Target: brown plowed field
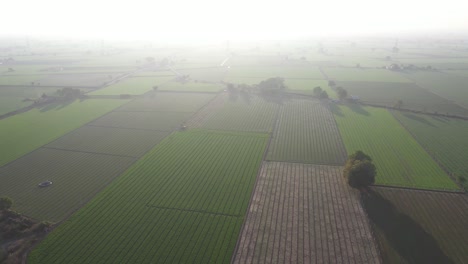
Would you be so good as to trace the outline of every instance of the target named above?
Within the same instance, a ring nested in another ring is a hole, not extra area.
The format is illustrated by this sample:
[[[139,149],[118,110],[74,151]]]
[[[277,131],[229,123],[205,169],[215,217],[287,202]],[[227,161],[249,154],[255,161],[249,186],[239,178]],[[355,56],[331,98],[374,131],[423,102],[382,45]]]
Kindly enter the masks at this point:
[[[234,258],[234,263],[380,263],[380,258],[372,236],[369,224],[363,209],[360,204],[358,193],[347,186],[341,175],[343,167],[277,162],[264,162],[257,183]]]

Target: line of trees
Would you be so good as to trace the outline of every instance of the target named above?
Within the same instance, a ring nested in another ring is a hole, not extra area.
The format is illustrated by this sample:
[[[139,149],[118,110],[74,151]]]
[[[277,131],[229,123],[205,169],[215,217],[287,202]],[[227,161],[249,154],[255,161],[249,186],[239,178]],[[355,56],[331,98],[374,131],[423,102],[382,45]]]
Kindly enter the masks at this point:
[[[328,99],[329,97],[327,92],[320,87],[318,86],[314,88],[313,91],[314,96],[318,97],[316,98],[324,99]]]

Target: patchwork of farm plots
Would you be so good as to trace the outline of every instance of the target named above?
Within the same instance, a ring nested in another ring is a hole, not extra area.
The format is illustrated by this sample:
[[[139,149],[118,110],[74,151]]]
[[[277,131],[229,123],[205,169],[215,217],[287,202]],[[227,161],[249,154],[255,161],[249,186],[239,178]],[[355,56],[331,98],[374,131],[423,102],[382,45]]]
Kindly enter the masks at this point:
[[[322,90],[326,91],[330,98],[337,98],[335,91],[334,91],[328,86],[328,82],[325,80],[320,80],[300,79],[286,79],[285,82],[287,89],[295,93],[297,93],[311,95],[313,94],[313,89],[316,87],[320,87]]]
[[[371,156],[377,168],[378,173],[376,179],[376,183],[395,186],[403,186],[430,189],[438,189],[457,190],[458,187],[449,177],[412,137],[393,117],[387,110],[367,107],[363,107],[354,104],[345,106],[337,105],[333,105],[332,109],[345,145],[349,155],[358,150],[363,151]]]
[[[89,95],[116,95],[123,94],[140,95],[153,90],[153,86],[154,87],[171,80],[174,77],[131,77],[133,78],[128,78],[115,84],[109,86],[89,93]]]
[[[253,77],[267,79],[272,77],[293,78],[320,79],[323,79],[324,77],[319,70],[317,66],[307,65],[309,66],[301,66],[288,65],[284,66],[233,66],[229,69],[227,77]]]
[[[116,111],[138,111],[142,112],[149,111],[174,112],[195,112],[216,96],[212,94],[194,93],[158,93],[151,94],[141,98],[136,99],[116,109]]]
[[[52,104],[10,117],[6,119],[0,120],[0,142],[2,147],[0,151],[0,166],[18,158],[23,155],[51,141],[68,132],[73,130],[94,119],[127,102],[127,100],[106,100],[90,99],[90,100],[70,102],[69,104],[64,103]]]
[[[431,116],[402,112],[393,112],[393,114],[400,122],[415,138],[426,150],[429,154],[441,164],[443,168],[447,170],[456,179],[468,189],[468,155],[467,151],[468,147],[468,122],[464,120],[444,118],[444,117]],[[466,181],[460,181],[460,177],[466,178]]]
[[[50,234],[31,254],[29,258],[30,263],[53,263],[116,262],[150,263],[156,260],[161,263],[180,262],[206,263],[211,262],[229,262],[236,242],[268,137],[261,134],[243,134],[200,131],[187,131],[174,133],[159,144],[88,204]]]
[[[350,263],[380,263],[378,252],[373,240],[369,224],[363,209],[360,204],[358,194],[349,187],[342,178],[342,167],[337,167],[276,162],[264,162],[256,186],[245,224],[238,243],[238,247],[233,263],[333,263],[337,262]]]
[[[468,230],[465,225],[468,217],[468,199],[465,194],[441,192],[407,190],[390,188],[373,187],[371,194],[363,199],[363,203],[378,238],[383,259],[388,263],[466,263],[468,259],[467,243],[468,239]]]
[[[267,158],[269,160],[298,162],[320,164],[334,164],[343,165],[347,155],[343,145],[341,137],[332,113],[330,111],[325,103],[318,100],[307,100],[293,99],[284,103],[280,108],[279,119],[272,140]]]
[[[336,84],[346,89],[350,95],[358,96],[360,100],[374,104],[394,107],[399,100],[402,100],[403,104],[402,108],[424,111],[455,114],[460,115],[468,115],[468,110],[448,100],[426,90],[412,83],[379,82],[339,82]]]

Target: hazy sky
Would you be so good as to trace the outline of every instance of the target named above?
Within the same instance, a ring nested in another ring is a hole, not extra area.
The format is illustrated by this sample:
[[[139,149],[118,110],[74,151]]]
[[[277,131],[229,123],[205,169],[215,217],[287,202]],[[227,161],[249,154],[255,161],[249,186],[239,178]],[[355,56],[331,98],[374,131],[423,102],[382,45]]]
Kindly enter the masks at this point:
[[[279,1],[271,0],[183,0],[146,1],[138,0],[77,0],[73,1],[61,0],[12,0],[2,2],[2,24],[0,34],[58,35],[106,38],[126,37],[147,39],[170,38],[257,38],[283,36],[344,35],[358,33],[388,32],[399,34],[419,30],[431,30],[468,31],[468,1],[462,0],[391,0],[387,1],[375,0],[328,0],[316,1],[283,0]]]

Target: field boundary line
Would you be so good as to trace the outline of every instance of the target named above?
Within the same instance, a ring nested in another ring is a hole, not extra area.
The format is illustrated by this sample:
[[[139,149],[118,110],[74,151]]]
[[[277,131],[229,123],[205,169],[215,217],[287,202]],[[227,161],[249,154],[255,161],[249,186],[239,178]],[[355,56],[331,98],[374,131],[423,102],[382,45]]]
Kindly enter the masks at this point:
[[[189,212],[205,214],[216,215],[221,216],[239,218],[243,216],[241,215],[236,215],[232,214],[222,213],[213,212],[205,210],[188,209],[169,207],[159,206],[146,204],[145,206],[149,208],[161,209],[166,210],[172,210],[185,212]]]
[[[250,197],[248,205],[244,214],[245,216],[243,220],[243,222],[237,238],[236,245],[232,254],[231,259],[231,263],[234,263],[235,258],[239,249],[241,238],[245,228],[246,222],[248,218],[249,211],[257,189],[257,185],[265,162],[266,157],[267,157],[274,133],[278,123],[280,112],[282,108],[281,104],[277,109],[275,115],[275,119],[274,123],[272,127],[272,131],[269,133],[269,138],[263,154],[261,162],[256,175],[255,181]]]
[[[134,159],[139,157],[125,155],[113,154],[109,153],[95,152],[89,151],[85,151],[69,149],[60,148],[54,147],[50,147],[44,146],[40,148],[46,149],[57,150],[72,152],[82,153],[93,154],[111,156],[117,157],[134,158]]]
[[[109,126],[99,125],[87,124],[84,126],[98,127],[111,128],[122,129],[139,130],[153,131],[164,132],[171,132],[174,130],[161,130],[157,129],[139,128],[122,127],[114,126]]]
[[[459,190],[455,190],[451,191],[452,190],[434,189],[425,189],[413,187],[398,186],[386,185],[378,184],[369,185],[372,187],[385,188],[394,189],[398,189],[415,191],[419,191],[434,192],[442,193],[461,194],[465,195],[467,194],[463,191]]]

